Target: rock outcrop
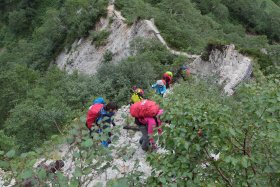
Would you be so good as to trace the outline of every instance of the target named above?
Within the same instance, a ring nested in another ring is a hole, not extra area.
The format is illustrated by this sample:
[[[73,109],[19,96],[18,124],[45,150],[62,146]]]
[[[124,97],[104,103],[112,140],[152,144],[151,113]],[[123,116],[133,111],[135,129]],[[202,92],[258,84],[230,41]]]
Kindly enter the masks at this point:
[[[124,21],[125,20],[120,13],[114,10],[114,5],[108,5],[108,18],[102,18],[96,25],[95,31],[107,30],[110,33],[104,46],[96,47],[92,42],[90,38],[83,38],[76,42],[72,45],[72,49],[68,53],[65,51],[60,54],[57,58],[55,62],[59,68],[64,69],[70,73],[76,70],[83,73],[88,74],[94,74],[97,69],[99,64],[102,63],[104,55],[106,51],[110,51],[112,55],[112,62],[118,62],[126,57],[131,56],[130,51],[130,42],[134,39],[138,37],[151,38],[156,37],[149,26],[146,21],[139,21],[135,22],[132,26],[128,26]],[[112,23],[109,22],[113,19]]]
[[[165,41],[161,35],[159,31],[152,20],[140,20],[136,21],[131,27],[125,23],[125,18],[122,17],[121,13],[115,10],[113,3],[107,7],[108,14],[107,18],[103,18],[96,24],[95,29],[96,32],[101,31],[106,29],[110,33],[104,46],[96,47],[92,42],[90,38],[83,38],[73,43],[71,50],[67,54],[66,50],[60,54],[57,58],[55,62],[60,69],[64,69],[68,72],[71,73],[76,70],[79,72],[87,74],[94,74],[101,63],[102,63],[105,53],[109,51],[112,55],[112,62],[116,63],[132,55],[131,53],[130,46],[131,41],[138,37],[149,38],[155,38],[159,40],[170,52],[176,55],[181,55],[185,56],[189,58],[197,58],[199,55],[190,55],[184,52],[176,51],[170,48]]]
[[[124,106],[118,110],[115,117],[115,121],[116,125],[113,129],[114,135],[119,137],[117,141],[113,142],[110,146],[114,146],[114,150],[112,151],[111,155],[114,159],[110,162],[110,166],[102,172],[100,174],[97,168],[92,168],[92,172],[86,176],[83,176],[81,179],[82,186],[86,187],[90,187],[98,185],[106,186],[106,184],[109,180],[121,178],[130,174],[133,172],[142,172],[141,179],[144,180],[151,175],[151,171],[152,169],[146,160],[145,156],[146,154],[141,148],[139,141],[141,137],[141,132],[139,131],[124,130],[122,127],[127,125],[126,118],[129,114],[129,106]],[[52,154],[56,155],[56,157],[60,158],[64,161],[65,165],[62,169],[63,174],[68,178],[72,178],[75,170],[75,166],[73,158],[73,153],[78,151],[76,147],[71,146],[68,144],[63,144],[58,146],[58,147]],[[41,158],[35,163],[34,168],[38,167],[38,165],[42,163],[48,165],[55,160],[46,160],[45,158]],[[107,161],[104,161],[103,165],[107,164]]]
[[[5,187],[3,186],[7,187],[11,187],[14,186],[16,182],[15,179],[11,179],[11,181],[10,181],[6,183],[5,177],[6,178],[10,173],[11,172],[6,172],[0,168],[0,187]]]
[[[201,57],[197,58],[190,66],[192,70],[192,73],[203,76],[208,77],[218,77],[218,84],[224,85],[224,90],[227,95],[233,95],[235,87],[243,81],[249,78],[252,72],[252,60],[249,58],[241,54],[236,50],[234,45],[228,45],[220,49],[215,49],[211,51],[208,61],[204,61]]]

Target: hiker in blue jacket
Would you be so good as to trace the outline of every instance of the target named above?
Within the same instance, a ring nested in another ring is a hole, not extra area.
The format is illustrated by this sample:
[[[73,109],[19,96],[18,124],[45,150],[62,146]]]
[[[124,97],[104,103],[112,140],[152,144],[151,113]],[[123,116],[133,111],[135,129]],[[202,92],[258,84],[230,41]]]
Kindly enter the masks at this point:
[[[166,91],[166,85],[165,87],[166,84],[164,80],[158,80],[154,85],[153,83],[152,88],[155,89],[156,93],[162,96],[163,96]]]
[[[89,109],[90,111],[92,107],[102,104],[104,106],[99,110],[98,115],[98,116],[94,121],[94,122],[99,128],[100,129],[96,130],[96,133],[102,133],[104,129],[108,128],[110,125],[111,123],[114,127],[115,125],[115,123],[113,118],[111,117],[114,115],[117,108],[117,106],[115,103],[111,102],[106,105],[106,104],[105,100],[101,97],[97,97],[99,98],[94,99],[90,108]],[[112,134],[110,131],[108,134],[109,138],[107,141],[103,141],[101,142],[104,147],[108,147],[108,146],[111,142],[110,136],[111,138]],[[90,134],[91,138],[92,137],[91,135],[91,131]]]
[[[103,107],[100,111],[99,114],[100,114],[98,118],[96,120],[96,124],[100,127],[97,131],[97,133],[100,133],[105,129],[109,127],[108,124],[113,124],[111,125],[115,126],[114,118],[113,120],[112,117],[115,113],[115,110],[114,110],[110,112]],[[104,147],[108,147],[111,142],[111,138],[112,134],[111,132],[108,133],[109,139],[106,141],[102,141],[101,143]],[[117,106],[114,104],[113,108],[117,109]],[[109,119],[106,119],[107,118]],[[103,123],[105,124],[102,124]]]

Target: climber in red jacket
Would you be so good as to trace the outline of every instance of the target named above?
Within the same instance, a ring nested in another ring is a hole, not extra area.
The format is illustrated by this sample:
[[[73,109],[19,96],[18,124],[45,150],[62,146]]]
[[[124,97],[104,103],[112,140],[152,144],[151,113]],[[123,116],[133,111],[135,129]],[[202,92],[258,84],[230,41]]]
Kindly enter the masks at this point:
[[[169,88],[172,81],[172,73],[171,72],[167,72],[163,74],[163,78],[162,79],[166,81],[166,88],[168,89]]]

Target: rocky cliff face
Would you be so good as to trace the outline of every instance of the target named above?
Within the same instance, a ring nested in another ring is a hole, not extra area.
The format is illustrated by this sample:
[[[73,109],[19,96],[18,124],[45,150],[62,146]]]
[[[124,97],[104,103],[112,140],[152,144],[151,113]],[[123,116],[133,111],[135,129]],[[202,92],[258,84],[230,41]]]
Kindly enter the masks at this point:
[[[149,22],[144,20],[142,21],[135,22],[132,26],[128,26],[124,21],[125,20],[120,13],[114,10],[114,6],[110,5],[108,8],[108,18],[102,18],[96,25],[95,31],[100,31],[106,29],[110,33],[107,39],[107,43],[103,46],[97,47],[92,42],[90,38],[83,38],[76,42],[72,45],[72,49],[68,53],[65,51],[60,54],[57,58],[55,63],[57,64],[59,68],[64,69],[70,73],[76,70],[81,73],[90,74],[94,74],[96,71],[99,64],[102,63],[103,58],[106,51],[110,51],[112,54],[112,62],[118,62],[123,59],[131,55],[129,45],[132,40],[138,37],[143,37],[148,38],[155,37],[153,30],[150,26]]]
[[[155,38],[159,40],[170,52],[176,55],[181,55],[185,56],[189,58],[196,58],[200,56],[196,55],[192,55],[182,52],[171,49],[161,35],[159,31],[152,20],[137,20],[134,24],[130,26],[125,23],[125,18],[122,17],[121,13],[115,10],[113,3],[107,7],[108,14],[107,18],[102,18],[96,25],[94,31],[98,32],[99,31],[106,30],[110,33],[107,39],[106,45],[98,47],[92,43],[91,38],[83,38],[73,43],[71,50],[67,54],[66,50],[60,54],[57,58],[55,62],[60,69],[63,69],[70,73],[76,70],[81,73],[90,74],[94,74],[99,66],[103,61],[104,55],[107,51],[110,51],[112,55],[112,62],[116,63],[132,55],[131,53],[130,46],[131,41],[138,37],[149,38]]]
[[[93,168],[91,173],[81,178],[81,182],[83,187],[94,186],[98,185],[105,186],[109,180],[124,177],[134,172],[142,172],[141,179],[143,180],[150,176],[152,168],[150,166],[148,162],[147,163],[145,157],[146,153],[140,147],[139,140],[141,137],[141,132],[139,131],[126,130],[121,127],[127,125],[126,118],[129,114],[129,106],[124,106],[118,110],[115,117],[115,121],[116,125],[113,129],[114,136],[118,137],[117,141],[113,141],[110,147],[113,145],[114,149],[110,155],[114,158],[109,167],[100,173],[97,168]],[[74,145],[64,144],[59,146],[55,153],[49,153],[54,154],[58,157],[63,159],[65,165],[63,168],[63,174],[69,178],[72,178],[75,170],[74,157],[72,156],[74,152],[79,151]],[[53,161],[42,158],[38,160],[34,167],[35,168],[40,163],[46,163],[47,165]],[[107,164],[107,161],[103,161],[100,167]]]
[[[90,187],[98,185],[105,186],[109,180],[114,179],[125,177],[134,172],[138,172],[142,173],[140,178],[144,181],[148,177],[151,175],[152,168],[146,160],[146,152],[142,150],[138,140],[141,138],[141,132],[139,131],[126,130],[122,127],[128,125],[126,119],[129,114],[129,106],[123,106],[118,110],[114,119],[115,119],[116,126],[113,129],[114,136],[118,137],[116,141],[113,141],[110,147],[113,146],[114,150],[110,153],[113,158],[109,165],[104,171],[100,172],[98,168],[92,168],[91,173],[82,177],[80,181],[83,187]],[[65,165],[62,169],[63,175],[70,179],[73,177],[76,167],[74,162],[75,162],[74,152],[79,152],[78,148],[74,145],[66,144],[57,145],[53,151],[48,153],[49,158],[62,159]],[[13,180],[8,184],[4,184],[4,179],[7,173],[0,169],[0,186],[4,186],[9,187],[15,185],[15,179],[11,179]],[[48,165],[56,160],[48,159],[42,157],[37,160],[33,167],[35,169],[41,164]],[[102,161],[97,159],[92,162],[98,161],[103,163],[100,163],[100,168],[109,163],[106,160]],[[164,153],[164,149],[159,149],[158,152],[160,153]],[[82,164],[86,166],[88,164],[84,163]]]
[[[59,68],[64,69],[68,72],[71,73],[76,70],[81,73],[92,75],[96,73],[98,66],[103,62],[104,54],[108,51],[110,51],[112,55],[112,62],[116,63],[132,55],[130,48],[130,42],[138,37],[149,38],[156,38],[172,53],[178,55],[182,55],[195,60],[191,65],[192,73],[199,75],[208,77],[210,76],[218,78],[218,83],[224,85],[224,90],[228,95],[232,95],[236,86],[245,79],[249,78],[252,72],[252,60],[249,58],[242,55],[236,50],[234,45],[225,46],[223,49],[215,49],[211,51],[208,61],[204,61],[199,55],[192,55],[171,49],[167,44],[160,34],[160,32],[155,25],[152,20],[137,20],[131,27],[125,23],[125,18],[122,17],[120,12],[116,11],[113,4],[108,6],[108,14],[107,18],[103,18],[96,24],[95,31],[107,30],[110,33],[104,46],[96,47],[92,42],[90,38],[83,38],[73,44],[70,52],[66,53],[66,51],[63,52],[57,57],[56,62]]]
[[[192,73],[199,75],[208,77],[212,76],[217,78],[219,85],[224,84],[224,90],[226,94],[231,95],[234,93],[234,88],[244,80],[249,79],[252,72],[252,59],[242,55],[236,50],[234,45],[223,46],[223,49],[215,49],[211,51],[208,61],[204,61],[201,57],[197,58],[190,66],[192,70]]]
[[[129,106],[124,106],[120,108],[116,114],[115,119],[116,126],[112,128],[114,134],[120,138],[116,142],[112,142],[112,146],[115,146],[111,156],[114,158],[110,165],[104,172],[100,173],[94,169],[92,171],[89,175],[84,177],[84,187],[92,186],[96,186],[98,184],[102,184],[102,186],[106,186],[106,184],[109,180],[124,177],[128,175],[133,172],[141,172],[142,174],[141,179],[145,179],[151,175],[151,171],[152,169],[147,161],[145,156],[146,154],[141,148],[139,141],[141,137],[141,132],[137,130],[137,132],[121,128],[126,125],[126,119],[123,117],[129,115]],[[65,176],[71,177],[74,170],[75,169],[72,163],[74,161],[67,158],[65,168],[63,168]],[[61,157],[67,156],[67,150],[69,150],[69,146],[64,146],[61,153]],[[106,161],[103,162],[106,164]]]

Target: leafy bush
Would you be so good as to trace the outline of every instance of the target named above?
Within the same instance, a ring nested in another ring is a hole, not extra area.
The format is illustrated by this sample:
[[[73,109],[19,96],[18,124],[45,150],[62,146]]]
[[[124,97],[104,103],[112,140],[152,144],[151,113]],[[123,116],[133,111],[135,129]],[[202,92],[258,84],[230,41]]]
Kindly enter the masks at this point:
[[[106,45],[108,36],[110,35],[110,32],[106,30],[102,30],[100,31],[92,31],[91,33],[91,37],[90,35],[92,42],[90,43],[94,44],[93,43],[97,46],[95,47],[98,47]]]
[[[9,27],[12,32],[16,34],[21,34],[28,29],[29,25],[29,21],[26,15],[26,11],[22,9],[19,9],[21,10],[10,12],[9,15]]]
[[[140,18],[145,19],[155,18],[155,22],[164,38],[171,47],[194,53],[198,53],[202,52],[209,42],[213,40],[223,40],[227,43],[234,43],[237,47],[246,48],[255,48],[260,49],[269,44],[267,38],[275,39],[278,26],[278,13],[276,13],[279,7],[272,6],[271,1],[268,1],[265,10],[270,13],[264,16],[265,12],[261,7],[261,1],[254,3],[242,0],[235,2],[236,6],[231,6],[230,1],[220,0],[202,0],[192,0],[193,4],[188,0],[182,0],[175,3],[168,0],[159,0],[155,1],[151,0],[131,1],[118,0],[116,2],[117,8],[121,9],[123,14],[131,24],[132,22]],[[257,22],[258,26],[254,26],[255,31],[250,26],[244,25],[244,21],[248,20],[251,22]],[[241,13],[236,16],[234,12],[238,12],[240,8]],[[256,36],[255,32],[265,35]],[[140,12],[137,10],[146,10]],[[247,8],[250,9],[246,13]],[[200,10],[198,12],[196,8]],[[248,36],[248,30],[250,34]]]
[[[29,12],[23,8],[10,13],[9,27],[13,29],[17,37],[14,37],[11,42],[10,39],[9,34],[3,34],[4,43],[8,42],[5,47],[8,47],[6,51],[6,60],[26,64],[33,68],[45,71],[48,67],[52,59],[62,50],[65,45],[70,46],[76,38],[87,36],[88,32],[99,18],[105,14],[106,1],[104,0],[97,1],[93,0],[85,1],[81,1],[63,0],[63,6],[52,2],[50,3],[42,2],[32,6],[38,7],[41,12],[36,12],[27,20],[23,17]],[[22,35],[24,29],[25,29],[30,28],[30,34]],[[27,21],[33,22],[33,27],[29,28]],[[9,30],[2,30],[2,32],[9,32]],[[16,19],[21,16],[23,19]],[[16,21],[21,20],[21,22]]]
[[[93,0],[81,1],[66,0],[65,5],[65,9],[62,9],[62,20],[65,20],[67,29],[68,29],[66,40],[67,45],[71,45],[76,38],[79,37],[83,37],[88,35],[88,31],[94,26],[95,22],[97,22],[100,17],[105,15],[106,13],[107,0],[101,0],[97,1]]]
[[[272,1],[280,7],[280,1],[278,0],[272,0]]]
[[[112,61],[113,55],[113,54],[110,50],[106,50],[103,57],[103,61],[104,63],[108,63]]]
[[[280,52],[279,54],[280,49],[280,45],[272,45],[266,50],[268,51],[268,55],[269,55],[274,64],[274,65],[279,67],[280,65]]]
[[[217,49],[218,50],[222,52],[224,51],[226,43],[222,41],[212,41],[208,43],[207,47],[206,47],[204,52],[202,53],[201,57],[204,61],[208,61],[209,59],[209,57],[212,51]]]
[[[262,1],[258,0],[257,2],[252,0],[246,1],[242,0],[234,1],[235,2],[228,0],[223,0],[222,3],[227,6],[233,18],[238,19],[239,21],[244,23],[247,27],[252,28],[253,31],[263,34],[266,34],[270,39],[274,40],[279,41],[280,37],[279,32],[278,32],[280,28],[280,15],[279,10],[280,12],[280,7],[274,5],[272,1]]]
[[[15,64],[11,63],[6,65],[2,64],[0,68],[0,80],[1,78],[0,85],[1,88],[0,93],[0,128],[4,127],[2,125],[8,116],[9,115],[9,111],[18,103],[19,103],[25,99],[29,90],[33,88],[35,82],[38,77],[38,73],[32,70],[27,68],[26,66],[17,64]]]
[[[161,79],[162,76],[165,71],[170,70],[176,69],[181,65],[187,61],[187,58],[186,58],[182,56],[177,56],[170,53],[159,41],[154,39],[150,39],[136,38],[131,44],[131,53],[136,55],[135,56],[135,60],[139,62],[145,61],[150,63],[152,65],[156,75],[157,79]]]
[[[164,132],[160,139],[160,144],[169,152],[166,154],[158,154],[154,153],[148,156],[150,163],[155,170],[148,182],[149,185],[155,186],[162,183],[167,185],[175,184],[179,186],[193,186],[219,185],[223,186],[256,185],[260,185],[264,186],[271,185],[279,185],[278,171],[279,165],[279,131],[278,125],[280,121],[279,114],[280,110],[279,106],[279,77],[273,77],[264,84],[257,84],[245,85],[239,90],[233,98],[225,97],[221,96],[216,88],[200,81],[193,81],[179,86],[174,89],[174,93],[163,101],[162,105],[165,110],[164,120],[172,121],[170,126],[164,126]],[[219,154],[219,158],[214,160],[212,154]]]
[[[70,108],[64,103],[56,98],[49,96],[50,97],[44,98],[45,102],[40,104],[38,101],[27,100],[17,106],[11,110],[11,114],[5,124],[5,133],[11,136],[15,136],[15,140],[17,145],[19,145],[19,149],[21,152],[30,151],[30,150],[40,146],[44,141],[48,139],[51,135],[59,133],[62,124],[66,124],[70,112]],[[37,90],[38,92],[44,90]]]
[[[8,136],[3,132],[5,131],[0,130],[0,138],[1,142],[0,147],[0,152],[3,151],[7,152],[12,149],[15,149],[16,148],[14,139]],[[0,156],[1,158],[1,153]],[[0,166],[1,168],[1,164]]]
[[[15,140],[20,149],[21,152],[31,150],[41,145],[46,140],[50,138],[54,134],[61,133],[67,124],[67,122],[73,118],[75,113],[83,109],[85,102],[91,97],[91,86],[88,78],[83,77],[76,74],[68,75],[57,69],[51,69],[45,76],[37,80],[35,88],[28,88],[31,90],[27,90],[26,98],[16,101],[18,102],[14,109],[8,109],[9,115],[4,124],[5,134],[12,136],[16,136]]]
[[[210,38],[215,38],[222,34],[218,24],[211,20],[210,18],[202,16],[199,11],[198,12],[190,1],[186,0],[174,2],[175,1],[165,0],[161,1],[153,6],[148,3],[142,1],[131,1],[118,0],[116,3],[117,7],[123,10],[124,15],[128,20],[130,22],[140,18],[143,19],[155,18],[155,24],[157,25],[163,36],[172,47],[182,50],[193,52],[198,52],[202,50]],[[138,10],[145,10],[144,12]]]
[[[142,87],[143,89],[147,89],[152,84],[151,80],[154,80],[156,75],[155,74],[152,67],[149,63],[144,61],[140,62],[135,60],[132,58],[116,65],[114,64],[106,64],[102,65],[98,71],[97,76],[100,81],[103,93],[108,99],[116,101],[121,104],[128,104],[130,96],[130,91],[133,85],[137,85]]]
[[[248,56],[251,56],[255,58],[260,67],[260,70],[266,75],[273,73],[277,73],[276,69],[271,69],[274,65],[272,60],[271,60],[269,56],[263,53],[261,53],[261,51],[254,49],[241,49],[240,52]]]

